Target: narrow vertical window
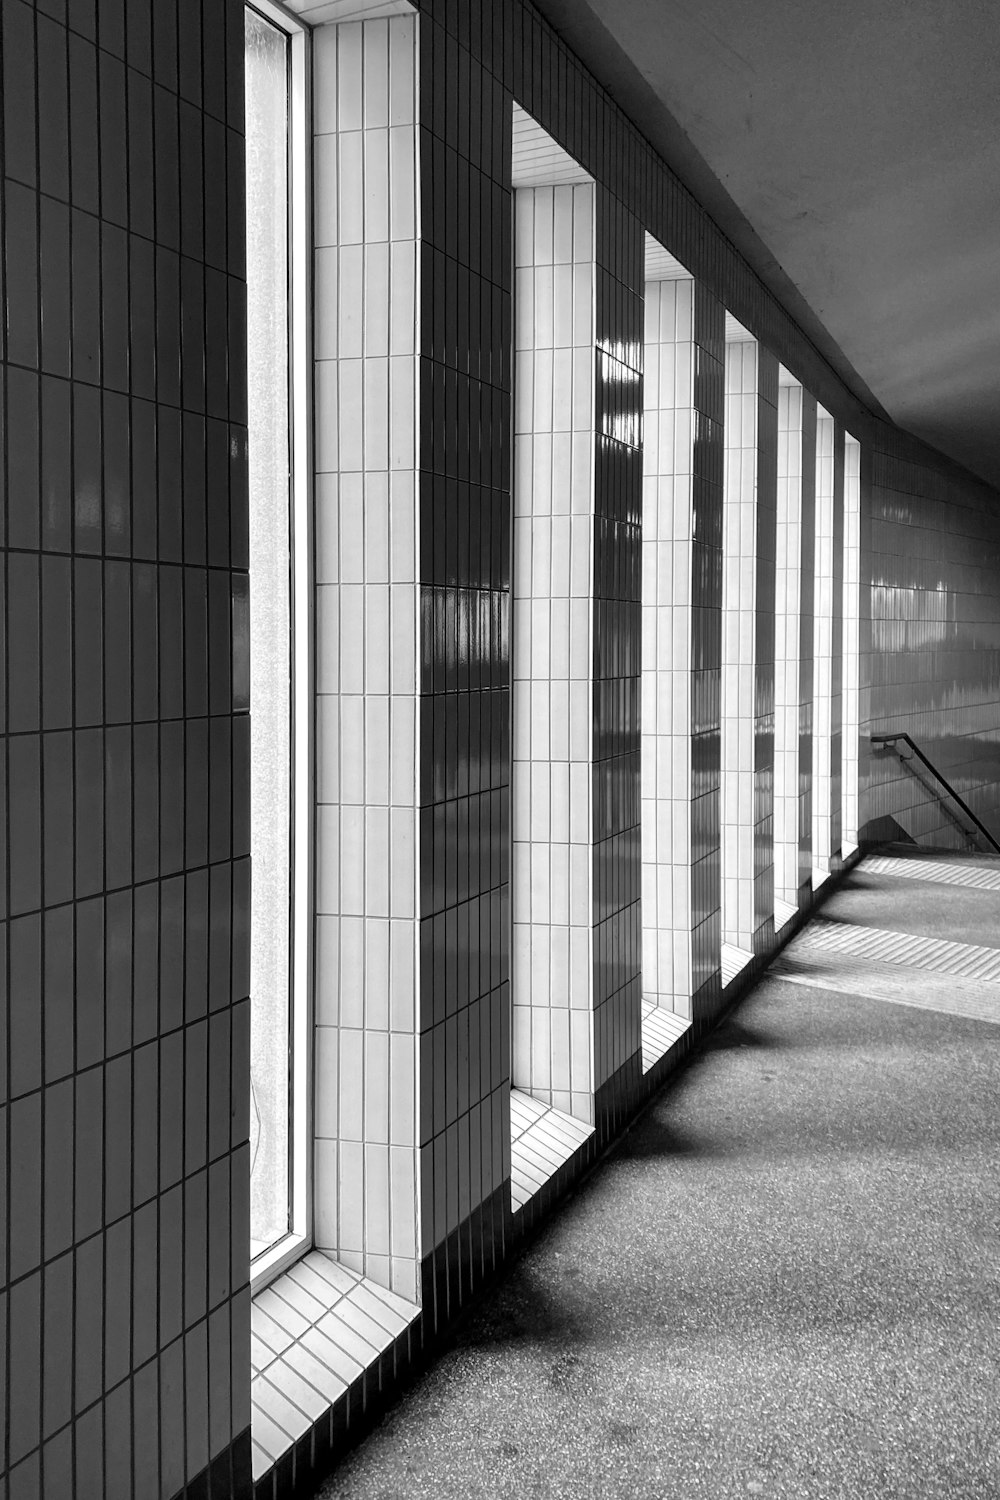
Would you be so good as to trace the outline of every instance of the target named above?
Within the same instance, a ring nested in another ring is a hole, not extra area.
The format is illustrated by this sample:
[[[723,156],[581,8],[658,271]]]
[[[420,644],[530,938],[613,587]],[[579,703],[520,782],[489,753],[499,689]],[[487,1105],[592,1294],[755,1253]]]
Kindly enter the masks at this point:
[[[251,769],[251,1249],[255,1282],[276,1271],[306,1238],[307,1008],[309,881],[308,755],[309,749],[308,544],[302,488],[308,468],[302,452],[308,400],[298,371],[304,368],[301,259],[303,226],[297,200],[304,191],[302,109],[302,32],[287,30],[281,14],[266,5],[245,8],[248,380]]]

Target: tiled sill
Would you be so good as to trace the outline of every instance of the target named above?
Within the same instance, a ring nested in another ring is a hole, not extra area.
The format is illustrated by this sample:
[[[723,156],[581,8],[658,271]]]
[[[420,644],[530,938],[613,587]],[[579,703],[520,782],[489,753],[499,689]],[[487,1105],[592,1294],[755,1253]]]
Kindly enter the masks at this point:
[[[721,981],[724,992],[753,962],[754,954],[730,944],[723,943],[721,947]]]
[[[691,1026],[690,1020],[648,1002],[643,1002],[641,1027],[643,1075],[648,1074],[677,1044]]]
[[[511,1206],[516,1215],[557,1176],[559,1172],[595,1136],[594,1128],[513,1088],[510,1097],[512,1143],[511,1150]],[[642,1066],[644,1077],[677,1050],[692,1026],[688,1019],[645,1002],[642,1014]]]
[[[418,1316],[419,1308],[341,1265],[322,1251],[312,1250],[253,1298],[251,1317],[252,1411],[253,1476],[255,1484],[342,1402],[364,1398],[364,1381],[374,1375],[381,1386],[380,1364],[387,1356],[392,1362],[395,1346]]]
[[[594,1128],[520,1091],[512,1088],[510,1098],[512,1143],[511,1150],[511,1204],[513,1212],[517,1213],[594,1134]]]
[[[774,903],[774,925],[776,933],[797,916],[798,912],[798,907],[775,896]]]

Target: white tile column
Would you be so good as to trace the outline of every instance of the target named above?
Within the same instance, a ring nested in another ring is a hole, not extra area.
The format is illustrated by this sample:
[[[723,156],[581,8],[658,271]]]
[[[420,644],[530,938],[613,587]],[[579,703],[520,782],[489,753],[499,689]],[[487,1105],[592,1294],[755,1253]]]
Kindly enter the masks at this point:
[[[645,323],[642,585],[642,983],[643,1002],[691,1018],[693,906],[691,884],[692,844],[691,821],[692,618],[691,601],[693,530],[694,281],[689,277],[646,282]]]
[[[512,838],[512,1084],[543,1102],[589,1121],[593,1109],[592,736],[592,634],[595,412],[595,188],[589,184],[515,189],[515,355],[514,550],[512,576]]]
[[[818,882],[839,865],[841,839],[841,707],[842,568],[844,481],[844,453],[843,430],[824,409],[817,411],[814,636],[814,677],[812,850],[815,878]]]
[[[773,824],[774,636],[778,370],[776,358],[734,322],[726,338],[726,380],[722,715],[722,911],[724,976],[744,964],[773,930]]]
[[[861,446],[850,434],[845,434],[843,582],[843,728],[842,851],[846,853],[858,844],[859,804],[860,590],[860,522]]]
[[[416,1302],[421,1254],[417,1205],[420,1168],[417,1129],[417,584],[416,580],[417,230],[416,19],[413,15],[321,27],[315,33],[315,94],[316,622],[317,764],[315,1020],[315,1241],[351,1268]]]
[[[803,798],[808,802],[811,759],[813,548],[816,421],[816,401],[783,370],[779,385],[776,590],[774,825],[775,894],[776,920],[807,903],[811,890],[811,855],[801,847],[803,830],[811,844],[811,817],[804,816]]]

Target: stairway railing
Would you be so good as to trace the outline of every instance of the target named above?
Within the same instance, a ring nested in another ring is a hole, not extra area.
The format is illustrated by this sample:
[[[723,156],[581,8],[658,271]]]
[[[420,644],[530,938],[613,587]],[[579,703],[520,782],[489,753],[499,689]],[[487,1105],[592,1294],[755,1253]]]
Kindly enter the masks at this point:
[[[954,801],[993,851],[1000,855],[1000,844],[937,767],[932,763],[907,732],[890,734],[874,734],[870,736],[871,745],[884,744],[895,745],[901,741],[908,745],[914,754],[910,757],[897,750],[900,761],[905,764],[915,756],[941,784],[945,791]],[[967,835],[972,831],[964,830]]]

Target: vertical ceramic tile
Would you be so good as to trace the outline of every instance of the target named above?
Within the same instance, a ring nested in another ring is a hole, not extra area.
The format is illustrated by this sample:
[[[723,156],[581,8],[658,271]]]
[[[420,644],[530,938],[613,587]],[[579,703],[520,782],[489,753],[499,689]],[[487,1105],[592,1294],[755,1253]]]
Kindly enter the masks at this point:
[[[2,888],[12,911],[0,965],[11,1001],[3,1071],[5,1196],[9,1220],[3,1267],[5,1323],[8,1459],[44,1493],[162,1494],[207,1487],[207,1465],[250,1450],[230,1388],[247,1385],[229,1347],[209,1343],[209,1311],[226,1309],[238,1351],[249,1325],[236,1297],[248,1282],[248,1225],[231,1205],[247,1175],[248,1066],[231,1040],[248,993],[245,892],[246,705],[232,687],[231,599],[244,596],[246,414],[240,360],[241,266],[219,253],[218,224],[242,225],[243,7],[230,1],[205,7],[206,54],[200,25],[178,31],[176,5],[157,6],[161,37],[172,30],[174,67],[161,75],[154,103],[141,5],[130,9],[126,50],[123,6],[101,8],[99,51],[93,15],[17,5],[4,14],[6,227],[0,278],[10,310],[3,333],[5,442],[2,595],[3,794],[7,815]],[[209,159],[219,168],[207,217],[203,181]],[[208,1423],[208,1388],[228,1393]],[[223,1172],[225,1195],[207,1188]]]
[[[843,751],[842,840],[844,853],[858,842],[859,814],[858,798],[859,756],[859,708],[861,501],[861,447],[857,440],[845,434],[843,575],[843,679],[842,742]]]
[[[641,473],[641,235],[619,203],[585,183],[516,188],[515,378],[513,804],[514,808],[513,947],[513,1082],[550,1105],[594,1124],[599,1094],[635,1056],[639,1045],[639,818],[638,789]],[[592,988],[577,989],[575,979],[590,972]]]
[[[692,934],[697,918],[693,894],[693,865],[705,852],[696,846],[692,802],[692,671],[700,659],[701,641],[695,642],[692,632],[705,629],[704,602],[692,608],[694,524],[693,476],[696,430],[694,407],[695,369],[698,357],[695,324],[695,284],[691,278],[647,281],[645,289],[645,332],[642,570],[642,1000],[690,1018],[693,987]]]
[[[390,1044],[396,1049],[393,1079],[414,1094],[414,953],[417,943],[417,581],[414,555],[416,450],[410,413],[416,405],[417,351],[413,321],[390,332],[398,306],[416,307],[417,246],[413,216],[386,207],[414,201],[417,180],[416,19],[403,15],[388,21],[345,20],[315,33],[314,84],[317,100],[337,100],[317,111],[314,144],[314,194],[323,207],[316,264],[313,337],[318,387],[325,394],[316,449],[316,577],[322,599],[317,636],[318,732],[317,918],[321,934],[315,962],[316,1060],[316,1143],[314,1173],[316,1240],[351,1266],[414,1301],[419,1283],[419,1225],[404,1201],[404,1162],[409,1162],[409,1195],[416,1200],[419,1169],[410,1110],[389,1112]],[[389,1147],[394,1146],[395,1254],[388,1256]],[[391,62],[395,119],[390,133],[386,94]]]
[[[841,738],[844,493],[844,434],[842,426],[821,408],[817,416],[815,536],[813,786],[812,835],[814,869],[819,877],[837,868],[840,860],[842,759]]]
[[[773,836],[774,614],[777,457],[777,360],[762,346],[739,330],[726,345],[726,471],[722,705],[722,793],[723,941],[747,956],[757,951],[773,922]]]
[[[577,952],[587,974],[593,949],[591,784],[593,761],[591,738],[594,533],[596,203],[593,184],[515,188],[514,447],[512,599],[512,1083],[569,1114],[577,1103],[588,1119],[593,1092],[592,1043],[574,1060],[568,1025],[560,1025],[551,1011],[567,1012],[571,1004],[568,976]],[[571,1002],[589,1014],[593,1003],[589,986]]]
[[[874,423],[870,446],[861,434],[861,554],[859,718],[863,734],[906,731],[996,836],[1000,823],[1000,800],[991,761],[996,711],[996,679],[984,641],[996,622],[994,492],[933,461],[926,450],[886,424]],[[860,840],[909,838],[935,847],[984,848],[984,844],[936,780],[927,785],[903,765],[891,747],[874,746],[860,758]]]
[[[783,371],[779,392],[775,654],[774,848],[775,852],[775,898],[789,907],[803,907],[811,897],[811,837],[813,621],[814,578],[813,573],[816,404],[814,398]]]
[[[694,1019],[710,1017],[720,992],[719,699],[731,686],[753,733],[755,779],[736,811],[752,847],[753,923],[768,892],[768,555],[758,515],[753,677],[721,677],[723,303],[820,403],[859,443],[843,456],[843,547],[836,512],[818,528],[833,592],[822,646],[820,815],[829,856],[857,836],[964,846],[961,821],[890,752],[867,752],[867,732],[906,729],[998,832],[996,495],[861,407],[635,128],[530,5],[421,6],[419,63],[410,14],[335,27],[316,27],[316,57],[337,81],[316,91],[316,409],[320,787],[317,1011],[323,1047],[316,1232],[381,1280],[419,1292],[436,1327],[506,1250],[509,1160],[511,784],[510,631],[512,244],[509,120],[512,94],[592,178],[597,230],[574,215],[571,263],[595,266],[579,298],[565,276],[538,288],[553,355],[596,316],[588,364],[549,388],[563,435],[591,408],[585,447],[540,448],[533,485],[562,464],[582,475],[537,575],[570,604],[568,624],[543,617],[549,687],[521,709],[570,771],[534,782],[515,840],[549,829],[549,864],[536,867],[551,932],[591,934],[528,956],[557,981],[532,1054],[551,1067],[553,1031],[580,1078],[592,1073],[603,1140],[629,1106],[638,1033],[640,508],[637,431],[643,226],[670,245],[694,274],[690,698],[691,995]],[[94,6],[4,7],[3,477],[0,674],[5,985],[17,977],[3,1072],[3,1192],[11,1209],[0,1291],[0,1345],[9,1360],[3,1423],[13,1483],[60,1493],[250,1495],[248,1232],[248,763],[242,5],[159,3]],[[799,650],[799,893],[812,868],[812,652]],[[815,576],[804,421],[799,642],[812,639]],[[672,804],[683,801],[683,764],[666,757]],[[670,922],[684,921],[684,883],[670,881]],[[341,1099],[342,1040],[358,1061]],[[593,681],[586,703],[551,688]],[[531,417],[546,418],[545,385],[532,394]],[[567,224],[550,262],[566,265]]]

